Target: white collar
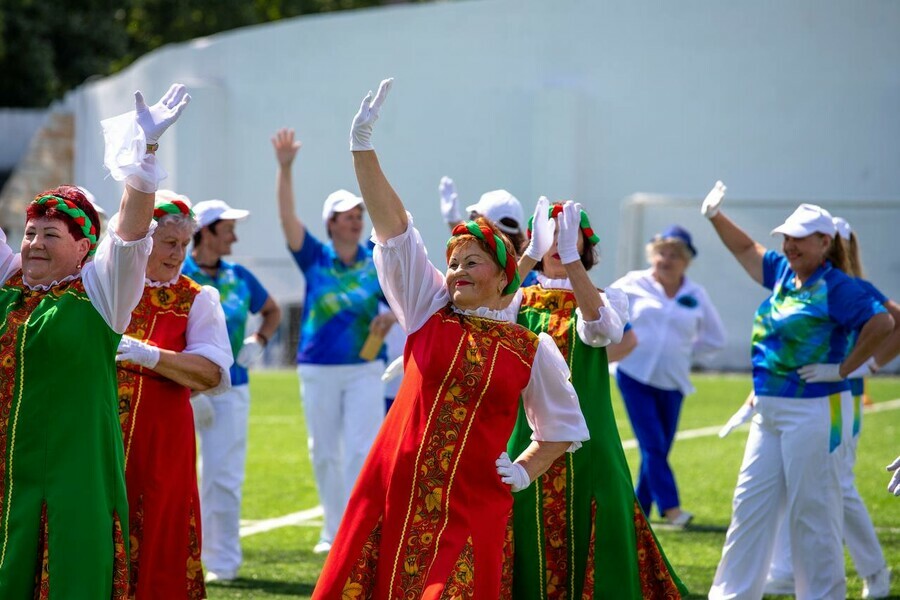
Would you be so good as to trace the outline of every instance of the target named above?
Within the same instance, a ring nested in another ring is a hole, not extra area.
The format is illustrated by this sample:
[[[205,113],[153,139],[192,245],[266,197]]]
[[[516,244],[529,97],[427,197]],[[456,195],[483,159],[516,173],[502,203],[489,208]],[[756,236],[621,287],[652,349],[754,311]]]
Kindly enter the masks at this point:
[[[458,314],[469,316],[474,316],[499,321],[506,322],[510,321],[508,310],[504,309],[499,310],[491,309],[487,307],[481,307],[474,309],[461,309],[452,304],[451,305],[452,310]]]
[[[543,288],[548,289],[556,289],[573,290],[571,282],[568,278],[554,279],[549,278],[540,272],[537,272],[537,279]]]
[[[22,278],[23,284],[29,289],[33,291],[47,291],[54,287],[81,278],[81,271],[77,273],[66,277],[60,280],[55,280],[48,284],[41,284],[35,285],[29,284],[26,280],[23,272]]]
[[[180,268],[178,272],[171,280],[163,282],[155,281],[145,277],[145,286],[155,288],[168,287],[175,284],[180,278],[182,273]]]

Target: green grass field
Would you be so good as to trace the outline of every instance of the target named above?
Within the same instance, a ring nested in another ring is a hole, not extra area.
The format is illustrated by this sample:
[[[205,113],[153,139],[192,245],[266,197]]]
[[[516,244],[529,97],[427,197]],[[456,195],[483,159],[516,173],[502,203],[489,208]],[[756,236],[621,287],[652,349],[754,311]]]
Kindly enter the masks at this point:
[[[306,442],[295,371],[255,372],[251,378],[252,401],[248,463],[243,505],[243,518],[248,521],[269,519],[311,508],[318,504]],[[745,426],[724,440],[711,436],[676,441],[671,459],[678,479],[683,506],[696,514],[692,529],[673,532],[657,526],[658,537],[676,570],[692,592],[691,598],[705,598],[717,565],[730,515],[731,498],[747,435]],[[245,598],[276,599],[310,597],[324,558],[310,552],[320,533],[316,522],[304,525],[283,527],[243,537],[244,563],[237,580],[224,584],[209,584],[208,591],[211,600]],[[866,414],[857,465],[857,485],[875,523],[889,565],[900,566],[900,500],[886,493],[888,478],[884,468],[900,451],[900,409]],[[748,375],[697,375],[694,379],[698,392],[687,399],[681,416],[680,431],[723,424],[744,399],[750,387]],[[900,398],[900,378],[879,377],[869,382],[869,395],[877,403]],[[623,441],[633,438],[624,408],[613,384],[619,431]],[[848,598],[859,598],[862,584],[847,558]],[[640,460],[636,450],[625,451],[634,474]],[[891,590],[900,599],[900,575],[896,576]]]

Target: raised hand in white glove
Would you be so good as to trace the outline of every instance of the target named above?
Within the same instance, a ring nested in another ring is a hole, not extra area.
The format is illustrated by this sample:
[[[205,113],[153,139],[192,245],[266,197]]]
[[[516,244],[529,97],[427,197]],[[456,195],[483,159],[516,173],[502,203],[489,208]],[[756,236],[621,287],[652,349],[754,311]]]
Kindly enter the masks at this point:
[[[374,122],[378,119],[381,106],[392,86],[393,77],[382,81],[373,100],[371,91],[364,97],[359,110],[351,124],[350,147],[351,151],[363,151],[374,150],[371,141],[372,130]]]
[[[531,226],[531,238],[524,254],[536,261],[541,261],[553,244],[553,239],[556,228],[556,220],[549,216],[549,201],[547,197],[541,196],[537,201]]]
[[[516,492],[520,491],[528,487],[531,483],[530,478],[527,472],[521,464],[512,462],[506,452],[502,452],[496,462],[497,473],[501,478],[502,482],[511,486],[511,491]]]
[[[126,335],[121,338],[117,351],[116,362],[129,361],[144,367],[152,369],[158,364],[160,356],[160,350],[156,347]]]
[[[896,496],[900,497],[900,455],[891,464],[886,467],[886,471],[892,471],[893,475],[887,489],[888,491]]]
[[[801,378],[808,383],[833,382],[841,381],[846,378],[839,375],[840,364],[830,363],[816,363],[808,365],[802,367],[797,371]]]
[[[209,398],[203,394],[195,394],[190,400],[193,411],[193,416],[196,429],[201,431],[213,426],[215,419],[215,413],[214,408]]]
[[[870,357],[865,363],[847,375],[847,379],[854,379],[866,377],[873,375],[877,372],[880,367],[874,357]]]
[[[386,383],[403,374],[403,356],[399,356],[387,366],[381,377],[381,380]]]
[[[711,219],[718,214],[725,193],[727,188],[722,181],[717,181],[702,203],[701,210],[701,214],[707,218]]]
[[[720,430],[717,435],[721,438],[723,438],[730,434],[736,428],[750,420],[755,412],[754,408],[751,404],[745,403],[734,413]]]
[[[264,351],[264,347],[255,334],[245,338],[240,351],[239,351],[235,361],[240,367],[248,368],[262,356]]]
[[[580,204],[569,201],[564,204],[562,212],[557,217],[559,231],[557,243],[557,251],[560,257],[560,261],[564,265],[580,261],[580,254],[577,247],[581,220],[581,212],[582,208]]]
[[[144,133],[147,144],[155,144],[168,127],[172,125],[179,117],[191,99],[184,85],[180,84],[172,84],[164,96],[154,105],[148,107],[140,90],[135,92],[135,107],[137,123]]]
[[[465,220],[461,214],[458,203],[458,196],[455,184],[451,178],[445,176],[441,178],[439,185],[440,203],[440,208],[443,219],[449,225],[454,225]]]

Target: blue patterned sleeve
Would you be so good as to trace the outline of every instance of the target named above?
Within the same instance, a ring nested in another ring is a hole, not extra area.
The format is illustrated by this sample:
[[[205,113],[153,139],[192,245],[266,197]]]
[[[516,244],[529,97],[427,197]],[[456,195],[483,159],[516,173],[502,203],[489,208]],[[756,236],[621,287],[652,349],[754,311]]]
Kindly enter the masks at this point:
[[[763,286],[771,291],[777,282],[789,267],[787,259],[782,255],[774,251],[769,250],[764,254],[762,263],[763,273]]]
[[[870,294],[853,279],[837,269],[832,269],[828,274],[828,309],[829,317],[848,328],[855,330],[863,327],[875,314],[887,312],[880,302]]]
[[[890,299],[886,296],[870,282],[864,279],[858,278],[855,281],[860,287],[878,301],[882,305],[886,304]]]
[[[269,297],[268,292],[251,272],[241,265],[235,265],[235,270],[238,274],[247,284],[250,295],[249,309],[251,313],[258,313],[261,309]]]
[[[300,249],[296,251],[292,251],[288,248],[289,252],[301,271],[305,272],[309,268],[314,265],[323,252],[323,244],[307,230],[305,235],[303,244]]]

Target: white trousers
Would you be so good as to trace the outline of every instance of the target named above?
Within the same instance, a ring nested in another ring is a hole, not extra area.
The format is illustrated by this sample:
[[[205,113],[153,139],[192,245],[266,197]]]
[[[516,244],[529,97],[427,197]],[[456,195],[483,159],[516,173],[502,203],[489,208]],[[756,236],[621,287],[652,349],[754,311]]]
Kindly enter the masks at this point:
[[[321,535],[321,541],[332,542],[342,518],[349,496],[385,415],[384,385],[380,378],[385,366],[382,360],[355,365],[298,365],[301,398],[308,434],[308,447],[320,500],[324,514],[324,524]]]
[[[242,486],[244,480],[250,398],[248,385],[239,385],[221,394],[209,397],[215,412],[215,419],[212,426],[200,431],[202,465],[200,491],[203,541],[202,548],[202,558],[205,568],[221,575],[234,576],[242,561],[239,533]]]
[[[854,418],[859,419],[861,428],[862,410],[862,396],[856,396],[843,403],[844,442],[839,452],[840,458],[840,480],[843,504],[844,532],[844,541],[860,578],[870,577],[886,567],[886,562],[871,519],[855,485],[855,467],[859,435],[853,435],[853,427],[847,425],[854,423]],[[769,573],[772,579],[789,581],[793,579],[793,573],[789,530],[785,521],[781,524]]]
[[[759,397],[733,499],[733,513],[709,599],[761,600],[781,517],[787,521],[791,540],[796,596],[800,600],[843,600],[846,595],[842,541],[843,520],[840,481],[841,399],[850,392],[829,397],[799,398]]]

